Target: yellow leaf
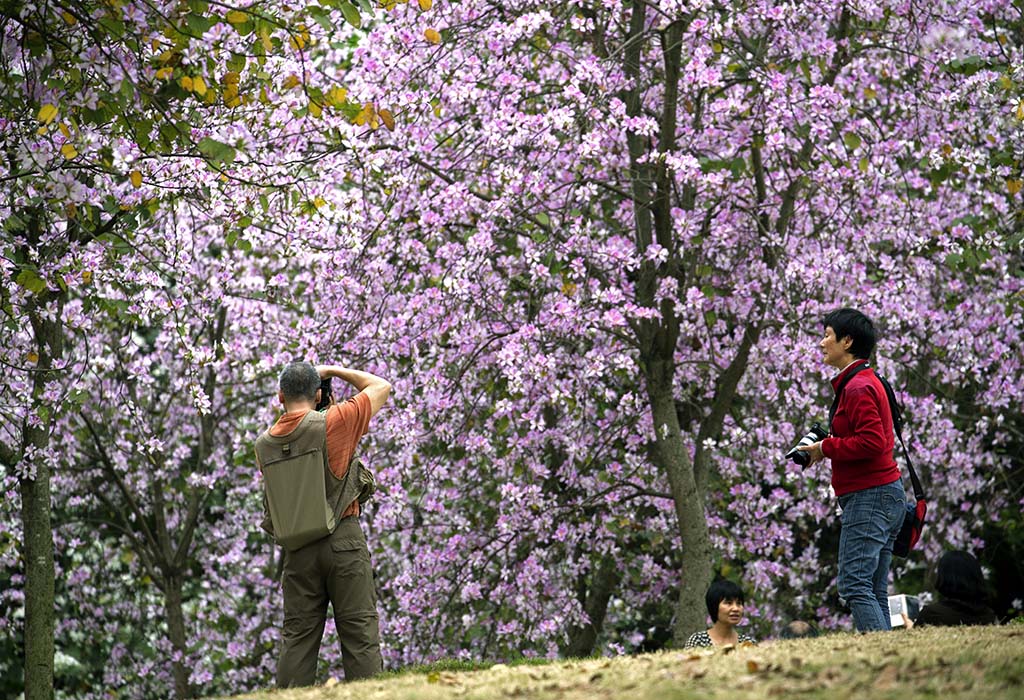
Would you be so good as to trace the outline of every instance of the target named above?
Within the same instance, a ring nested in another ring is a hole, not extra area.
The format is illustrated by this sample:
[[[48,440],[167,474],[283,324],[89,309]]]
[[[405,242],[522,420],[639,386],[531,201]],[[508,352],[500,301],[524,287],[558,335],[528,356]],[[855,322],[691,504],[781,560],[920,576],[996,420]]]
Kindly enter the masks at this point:
[[[44,124],[50,124],[55,118],[58,112],[58,108],[52,104],[44,104],[40,109],[38,115],[38,120]]]
[[[300,84],[301,82],[298,76],[294,74],[290,74],[285,80],[283,84],[283,89],[288,90],[294,88]]]
[[[46,135],[49,131],[48,127],[44,126],[40,126],[37,130],[36,132],[38,136],[42,136]]]
[[[69,219],[75,219],[77,215],[77,205],[73,202],[69,202],[65,207],[66,213]]]
[[[237,10],[232,10],[227,13],[225,18],[232,25],[242,24],[248,21],[249,15],[245,12]]]
[[[156,73],[156,78],[160,80],[165,80],[170,78],[173,74],[173,67],[165,67],[160,69]]]
[[[193,84],[192,90],[196,93],[201,96],[205,96],[207,89],[204,79],[200,76],[198,76],[193,78],[192,82]]]
[[[394,131],[395,125],[395,120],[390,110],[384,109],[379,109],[378,114],[385,127],[390,131]]]
[[[315,118],[319,118],[322,114],[322,110],[321,106],[314,101],[309,101],[308,108],[309,114]]]
[[[865,100],[870,100],[875,99],[877,95],[877,91],[874,89],[869,87],[864,89],[863,94]]]
[[[132,184],[135,188],[139,188],[142,183],[142,173],[138,170],[133,170],[130,174],[130,180]]]
[[[67,24],[73,26],[77,23],[77,19],[73,15],[66,11],[62,11],[62,17]]]
[[[66,124],[62,123],[58,123],[58,127],[60,131],[65,138],[70,139],[71,137],[71,133],[69,129]]]
[[[1016,115],[1018,119],[1024,121],[1024,99],[1018,105],[1016,111]]]
[[[27,353],[26,359],[33,364],[37,364],[39,360],[39,357],[37,353],[33,351]]]
[[[305,41],[301,35],[296,34],[290,37],[289,43],[292,48],[298,50],[303,49],[305,45]]]
[[[1007,182],[1007,189],[1010,195],[1015,195],[1019,193],[1024,187],[1024,180],[1018,179],[1008,179]]]
[[[266,105],[270,105],[271,101],[267,93],[265,87],[260,89],[259,99],[262,104]]]
[[[91,281],[94,273],[90,270],[84,270],[82,273],[82,279],[85,284],[89,284]]]
[[[328,103],[335,107],[339,107],[345,103],[347,98],[347,89],[340,87],[332,87],[327,94],[327,99]]]
[[[61,148],[61,153],[65,158],[67,160],[72,160],[79,155],[78,151],[73,144],[69,143],[65,143]]]
[[[259,36],[265,51],[270,52],[273,50],[273,45],[269,33],[268,29],[260,29]]]
[[[1015,85],[1010,76],[1003,74],[1000,79],[1000,84],[1003,89],[1007,91],[1014,90]]]
[[[187,76],[182,76],[179,80],[179,85],[185,90],[191,92],[193,89],[193,81],[191,77]]]
[[[317,196],[313,202],[314,206],[318,209],[322,207],[326,204],[326,200],[319,196]]]
[[[418,0],[419,7],[423,11],[429,11],[432,7],[432,0]]]
[[[437,29],[429,28],[423,33],[427,41],[435,44],[440,43],[441,37]]]

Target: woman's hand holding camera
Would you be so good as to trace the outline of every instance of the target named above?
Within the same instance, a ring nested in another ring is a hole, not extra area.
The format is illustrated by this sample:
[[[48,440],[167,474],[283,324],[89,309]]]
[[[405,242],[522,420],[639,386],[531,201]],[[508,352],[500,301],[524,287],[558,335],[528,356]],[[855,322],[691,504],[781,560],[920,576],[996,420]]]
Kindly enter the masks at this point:
[[[807,454],[809,458],[808,466],[815,464],[823,460],[825,457],[822,450],[822,442],[819,441],[809,445],[799,445],[796,449]]]

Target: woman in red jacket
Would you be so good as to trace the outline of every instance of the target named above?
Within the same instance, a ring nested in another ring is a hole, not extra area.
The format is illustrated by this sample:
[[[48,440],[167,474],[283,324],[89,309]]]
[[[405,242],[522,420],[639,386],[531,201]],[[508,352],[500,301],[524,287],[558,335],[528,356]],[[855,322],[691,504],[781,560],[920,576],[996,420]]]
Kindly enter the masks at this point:
[[[891,630],[888,608],[888,581],[893,545],[906,513],[906,497],[899,468],[893,457],[894,439],[893,421],[885,389],[866,362],[876,344],[876,333],[872,321],[859,311],[845,308],[830,313],[823,320],[825,332],[820,344],[825,362],[840,372],[831,380],[838,397],[828,438],[800,449],[809,453],[811,464],[829,457],[832,467],[832,485],[842,509],[838,582],[839,594],[850,606],[856,628],[860,631]]]

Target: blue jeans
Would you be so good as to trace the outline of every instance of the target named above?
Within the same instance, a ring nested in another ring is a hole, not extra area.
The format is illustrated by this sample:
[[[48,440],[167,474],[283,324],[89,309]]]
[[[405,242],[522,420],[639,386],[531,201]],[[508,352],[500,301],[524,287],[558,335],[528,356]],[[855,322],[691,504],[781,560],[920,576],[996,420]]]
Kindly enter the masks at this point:
[[[906,496],[901,479],[888,484],[846,494],[838,498],[842,510],[839,555],[838,591],[851,609],[856,629],[862,631],[892,630],[888,605],[888,579],[892,556],[893,543],[901,527],[906,510]]]

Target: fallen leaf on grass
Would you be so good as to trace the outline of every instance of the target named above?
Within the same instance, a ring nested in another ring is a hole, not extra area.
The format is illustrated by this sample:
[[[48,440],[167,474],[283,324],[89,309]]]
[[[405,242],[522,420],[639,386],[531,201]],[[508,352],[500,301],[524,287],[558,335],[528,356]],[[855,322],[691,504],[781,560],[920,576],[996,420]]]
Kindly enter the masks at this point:
[[[895,688],[899,683],[899,669],[894,665],[887,665],[880,672],[873,685],[878,690],[890,690]]]

